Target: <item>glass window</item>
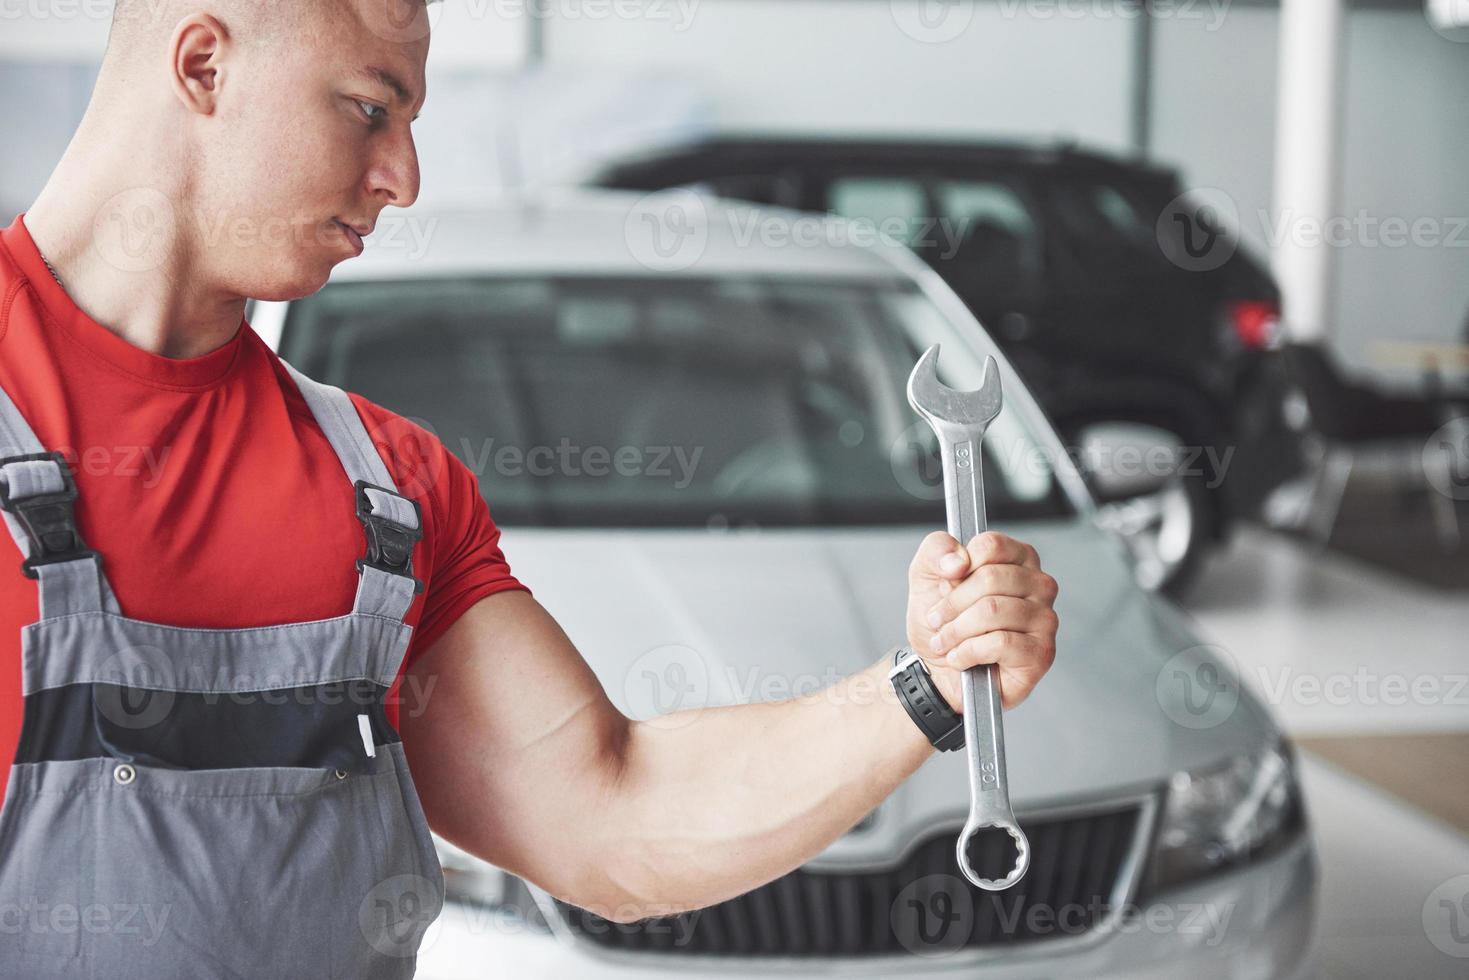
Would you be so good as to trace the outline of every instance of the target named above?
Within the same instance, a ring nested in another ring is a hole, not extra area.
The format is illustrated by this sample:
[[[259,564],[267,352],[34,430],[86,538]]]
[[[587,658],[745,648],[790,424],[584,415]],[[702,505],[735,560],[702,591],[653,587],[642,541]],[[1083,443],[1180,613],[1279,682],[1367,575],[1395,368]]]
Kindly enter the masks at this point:
[[[926,296],[909,284],[758,279],[599,279],[567,277],[330,284],[317,295],[292,304],[282,339],[282,355],[313,376],[354,391],[428,427],[477,474],[497,521],[505,525],[581,526],[855,525],[943,522],[943,493],[934,440],[906,402],[905,380],[920,351],[936,339],[945,344],[945,383],[974,387],[980,361]],[[996,520],[1070,514],[1051,471],[1028,451],[1036,441],[1014,412],[985,442],[987,503]]]
[[[1059,265],[1064,271],[1096,275],[1109,275],[1125,270],[1137,270],[1139,259],[1152,263],[1165,263],[1166,259],[1157,242],[1155,225],[1160,209],[1139,189],[1097,178],[1075,178],[1058,182],[1054,189],[1055,227],[1054,244]]]
[[[1030,209],[1012,188],[1000,182],[969,180],[943,180],[935,185],[939,221],[934,232],[935,243],[925,256],[947,275],[951,274],[974,289],[977,276],[980,290],[1013,294],[1020,283],[1039,272],[1037,224]]]
[[[868,224],[889,238],[915,248],[923,247],[921,241],[928,227],[929,208],[923,186],[916,180],[884,177],[849,177],[834,178],[828,189],[828,208],[836,214]]]

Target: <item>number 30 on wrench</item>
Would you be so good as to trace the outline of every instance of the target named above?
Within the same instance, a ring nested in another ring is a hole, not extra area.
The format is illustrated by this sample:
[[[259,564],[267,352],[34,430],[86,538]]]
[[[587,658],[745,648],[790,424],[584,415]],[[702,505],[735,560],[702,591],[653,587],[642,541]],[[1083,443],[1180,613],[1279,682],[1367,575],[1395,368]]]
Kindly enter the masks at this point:
[[[962,677],[965,739],[971,790],[970,814],[956,844],[956,859],[966,878],[979,888],[992,891],[1007,889],[1019,881],[1028,868],[1030,857],[1028,840],[1016,823],[1009,799],[1004,748],[1001,694],[997,666],[990,664],[964,670]],[[937,378],[938,343],[925,350],[910,375],[906,391],[911,406],[927,421],[937,436],[940,446],[949,533],[964,546],[986,529],[982,471],[981,442],[990,423],[998,416],[1002,405],[1001,383],[995,358],[987,356],[979,389],[965,393],[944,386]],[[1014,867],[1000,878],[984,878],[970,861],[971,838],[988,827],[1007,832],[1014,845]]]

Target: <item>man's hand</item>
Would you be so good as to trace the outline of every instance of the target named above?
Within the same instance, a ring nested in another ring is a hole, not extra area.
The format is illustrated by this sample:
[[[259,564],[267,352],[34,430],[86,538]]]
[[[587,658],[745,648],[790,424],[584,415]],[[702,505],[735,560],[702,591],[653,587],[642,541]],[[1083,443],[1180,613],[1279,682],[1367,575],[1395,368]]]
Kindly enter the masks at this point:
[[[1036,549],[997,531],[988,531],[975,536],[964,549],[948,532],[936,531],[924,538],[910,566],[907,632],[910,647],[928,663],[935,683],[955,711],[962,711],[961,671],[977,665],[998,663],[1003,706],[1010,709],[1023,701],[1054,662],[1058,621],[1053,605],[1059,589],[1056,580],[1041,569]]]

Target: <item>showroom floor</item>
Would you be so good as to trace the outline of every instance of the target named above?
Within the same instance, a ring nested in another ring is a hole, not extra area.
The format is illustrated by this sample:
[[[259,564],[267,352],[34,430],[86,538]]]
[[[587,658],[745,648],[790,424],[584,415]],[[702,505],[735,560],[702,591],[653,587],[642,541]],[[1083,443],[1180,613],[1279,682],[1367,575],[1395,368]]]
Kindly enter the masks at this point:
[[[1206,634],[1234,655],[1247,682],[1264,696],[1302,749],[1307,797],[1321,858],[1322,880],[1317,962],[1322,980],[1384,977],[1443,978],[1469,976],[1469,939],[1460,920],[1469,912],[1469,876],[1469,850],[1469,660],[1463,655],[1469,631],[1469,590],[1444,577],[1444,569],[1469,564],[1469,550],[1446,555],[1437,548],[1417,507],[1364,507],[1361,492],[1348,500],[1330,550],[1298,537],[1249,528],[1207,567],[1186,603]],[[1398,542],[1391,554],[1373,554],[1384,539]]]

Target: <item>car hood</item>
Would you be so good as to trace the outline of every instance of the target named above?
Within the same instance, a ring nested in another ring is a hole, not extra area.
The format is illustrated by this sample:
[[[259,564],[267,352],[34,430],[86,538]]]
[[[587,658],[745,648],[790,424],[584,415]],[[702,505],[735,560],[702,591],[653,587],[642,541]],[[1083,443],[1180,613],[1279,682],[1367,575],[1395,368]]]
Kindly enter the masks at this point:
[[[779,699],[815,692],[839,678],[865,668],[904,638],[907,566],[928,527],[722,530],[504,528],[501,544],[515,573],[555,617],[595,671],[614,703],[632,717],[645,718],[686,707]],[[1001,529],[1036,546],[1046,569],[1060,582],[1058,654],[1053,670],[1026,702],[1005,715],[1009,781],[1016,812],[1153,791],[1177,771],[1205,768],[1235,754],[1260,750],[1276,736],[1275,724],[1246,691],[1229,711],[1197,716],[1189,710],[1187,679],[1174,677],[1204,645],[1176,606],[1137,587],[1118,543],[1082,519],[1006,525]],[[936,753],[883,807],[885,822],[905,830],[964,815],[969,797],[964,752]]]

